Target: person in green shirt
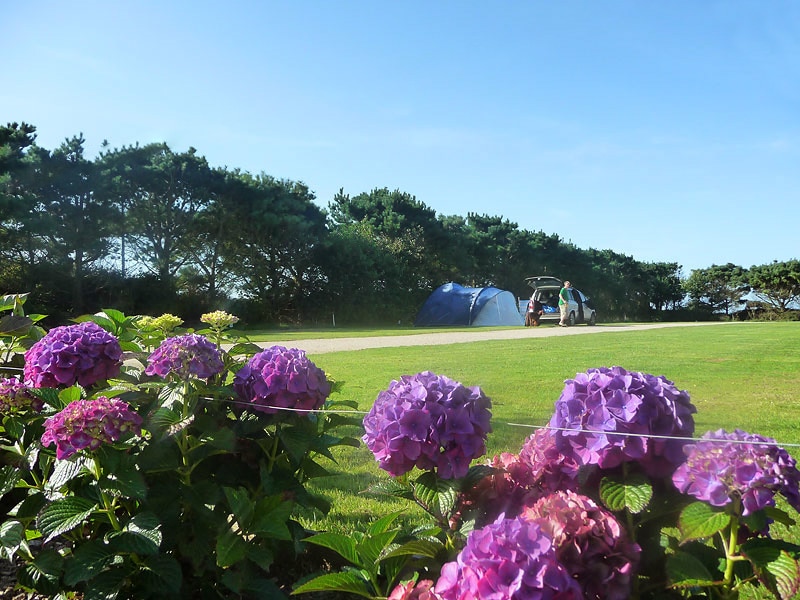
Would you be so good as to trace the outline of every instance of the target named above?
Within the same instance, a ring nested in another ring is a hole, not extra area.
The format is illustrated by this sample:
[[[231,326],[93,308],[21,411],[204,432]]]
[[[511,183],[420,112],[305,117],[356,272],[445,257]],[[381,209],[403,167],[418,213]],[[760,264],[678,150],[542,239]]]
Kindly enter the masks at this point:
[[[559,293],[559,297],[558,304],[560,312],[560,317],[559,326],[566,327],[567,325],[567,319],[569,312],[569,304],[570,294],[568,290],[571,286],[570,281],[565,281]]]

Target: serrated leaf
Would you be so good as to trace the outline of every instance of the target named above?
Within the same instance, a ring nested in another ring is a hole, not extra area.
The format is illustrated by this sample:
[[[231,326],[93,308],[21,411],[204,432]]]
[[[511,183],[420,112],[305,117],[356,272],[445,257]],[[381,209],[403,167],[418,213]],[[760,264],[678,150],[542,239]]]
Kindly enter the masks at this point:
[[[82,524],[93,512],[97,508],[97,504],[80,497],[69,497],[53,502],[42,510],[39,520],[39,527],[45,537],[45,543],[62,534]]]
[[[232,566],[244,559],[247,553],[247,544],[239,534],[230,529],[226,529],[218,538],[216,544],[216,565],[222,568],[227,568]]]
[[[247,525],[248,532],[273,539],[286,540],[292,539],[287,525],[293,509],[293,503],[281,500],[281,496],[272,496],[259,500],[256,504],[253,517]]]
[[[96,576],[113,562],[115,558],[114,551],[108,546],[97,540],[92,540],[77,547],[73,554],[72,559],[66,562],[64,577],[66,585],[73,586],[80,582],[89,580]]]
[[[367,582],[362,576],[355,572],[349,571],[350,572],[326,574],[311,580],[297,587],[292,593],[293,595],[310,592],[338,592],[349,593],[364,597],[372,600],[375,596]]]
[[[686,588],[689,587],[700,587],[714,585],[714,578],[703,563],[693,555],[683,552],[678,552],[668,557],[666,566],[667,576],[672,587]]]
[[[33,323],[33,321],[28,317],[20,315],[6,315],[0,318],[0,335],[4,335],[13,337],[26,335]]]
[[[119,597],[121,590],[127,579],[126,571],[122,569],[110,569],[100,573],[90,581],[91,583],[83,596],[84,600],[114,600]]]
[[[455,506],[458,498],[458,492],[456,488],[457,482],[441,479],[434,473],[429,471],[424,473],[418,477],[413,486],[415,497],[437,518],[448,516]]]
[[[356,541],[350,536],[343,535],[329,532],[325,532],[308,537],[303,541],[328,548],[342,556],[345,560],[351,564],[360,566],[360,559],[356,550]]]
[[[4,495],[14,488],[16,484],[21,478],[21,470],[10,465],[0,468],[0,496]]]
[[[752,562],[756,574],[760,582],[769,590],[779,598],[784,599],[791,598],[800,591],[800,562],[782,547],[780,541],[763,540],[759,539],[744,543],[740,551]]]
[[[643,476],[637,474],[627,477],[622,480],[604,476],[600,483],[600,497],[603,503],[612,511],[619,511],[625,509],[634,514],[640,513],[648,506],[653,494],[653,488],[649,481]]]
[[[65,406],[70,403],[82,399],[82,394],[81,389],[77,386],[72,386],[62,390],[58,392],[59,399],[63,404]]]
[[[44,491],[51,497],[70,481],[84,473],[87,459],[80,455],[74,455],[69,459],[55,461],[53,472],[49,477],[44,487]]]
[[[146,557],[144,561],[144,566],[151,576],[160,585],[162,590],[166,589],[175,594],[177,594],[182,585],[182,573],[181,568],[176,559],[171,556],[163,554],[154,555]]]
[[[23,543],[24,538],[24,526],[18,521],[7,521],[0,525],[0,548],[2,548],[2,552],[0,552],[0,558],[4,558],[10,560]]]
[[[683,509],[679,517],[678,525],[681,535],[681,541],[685,542],[690,540],[707,538],[712,536],[729,525],[730,521],[730,516],[723,512],[714,509],[708,504],[701,502],[694,502]]]
[[[394,530],[366,536],[356,545],[356,551],[360,558],[360,562],[361,566],[373,572],[377,572],[380,559],[386,549],[393,541],[399,532]]]
[[[247,492],[244,488],[239,488],[223,487],[223,491],[231,511],[239,524],[244,528],[248,525],[253,515],[254,508],[250,498]]]
[[[54,595],[58,589],[60,571],[63,564],[63,559],[57,551],[53,550],[46,550],[37,554],[34,561],[25,564],[17,573],[19,583],[27,587],[46,595]]]
[[[388,531],[393,522],[403,513],[400,511],[396,511],[383,516],[372,523],[371,523],[367,530],[368,535],[374,535]]]
[[[100,482],[100,488],[105,491],[116,497],[124,497],[136,499],[144,499],[147,491],[147,486],[141,473],[131,466],[129,466],[123,470],[118,470],[112,473],[108,473]]]
[[[439,541],[425,540],[414,540],[400,546],[385,554],[383,558],[390,558],[398,556],[419,556],[429,558],[435,558],[445,547],[443,543]]]

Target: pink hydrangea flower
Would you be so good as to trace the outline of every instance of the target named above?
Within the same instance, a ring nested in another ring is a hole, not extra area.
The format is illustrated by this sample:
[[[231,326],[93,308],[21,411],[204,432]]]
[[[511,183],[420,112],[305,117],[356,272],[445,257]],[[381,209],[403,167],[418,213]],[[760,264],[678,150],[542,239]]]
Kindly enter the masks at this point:
[[[522,517],[535,522],[553,539],[558,560],[581,586],[584,598],[601,598],[609,600],[625,600],[631,596],[631,585],[636,574],[641,550],[637,544],[632,542],[613,515],[600,507],[587,497],[571,491],[559,491],[541,498],[532,506],[523,511]]]
[[[557,559],[553,540],[538,523],[520,518],[512,519],[499,519],[491,524],[471,532],[464,547],[458,555],[456,561],[444,564],[434,590],[444,600],[463,600],[483,598],[517,600],[577,600],[583,597],[579,586]]]
[[[268,414],[275,414],[284,409],[297,409],[303,411],[315,410],[321,407],[331,392],[331,387],[323,370],[319,368],[308,358],[302,349],[288,349],[282,346],[273,346],[253,356],[247,364],[237,372],[233,385],[239,397],[252,404],[253,409]]]
[[[485,454],[487,433],[491,431],[491,402],[478,387],[468,388],[449,378],[427,371],[411,376],[405,375],[398,381],[392,381],[388,389],[380,392],[373,406],[363,421],[366,432],[362,439],[373,453],[381,468],[397,477],[416,467],[423,470],[435,470],[440,477],[447,479],[462,477],[467,473],[471,461]]]
[[[34,344],[25,354],[24,380],[35,388],[48,387],[71,386],[77,383],[84,387],[88,387],[99,381],[114,377],[120,373],[122,352],[118,339],[93,322],[87,321],[78,324],[53,328],[41,339]]]
[[[412,581],[399,584],[395,587],[387,598],[387,600],[442,600],[435,592],[433,588],[434,582],[430,580],[422,580],[416,583]]]
[[[43,446],[56,445],[56,455],[58,459],[65,459],[83,449],[95,450],[102,445],[118,441],[126,434],[141,435],[141,417],[131,409],[129,405],[120,399],[101,396],[93,400],[79,400],[71,402],[61,411],[45,421],[45,430],[41,439]]]

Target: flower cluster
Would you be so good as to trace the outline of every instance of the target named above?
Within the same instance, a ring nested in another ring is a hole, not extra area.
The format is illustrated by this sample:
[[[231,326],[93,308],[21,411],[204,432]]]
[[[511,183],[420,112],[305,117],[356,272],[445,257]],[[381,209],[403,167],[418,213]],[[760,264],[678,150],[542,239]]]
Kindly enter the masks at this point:
[[[201,316],[201,322],[209,324],[213,328],[219,329],[221,330],[230,327],[239,321],[239,318],[224,311],[218,310],[210,313],[206,313]]]
[[[462,477],[468,472],[470,462],[484,454],[487,435],[491,430],[491,402],[478,387],[468,388],[448,378],[427,371],[411,376],[405,375],[398,381],[392,381],[388,389],[380,392],[373,406],[363,421],[366,432],[362,439],[372,452],[382,468],[394,476],[402,475],[416,466],[423,470],[436,470],[440,477],[446,479]]]
[[[171,314],[165,313],[158,317],[143,316],[138,319],[138,325],[143,328],[160,330],[165,335],[170,332],[183,323],[181,318]]]
[[[558,560],[581,586],[585,598],[604,598],[610,600],[625,600],[631,596],[631,586],[639,561],[641,550],[637,544],[631,541],[613,515],[600,507],[587,497],[570,491],[559,491],[542,498],[523,512],[523,518],[537,522],[543,531],[552,537]]]
[[[41,411],[43,404],[42,400],[30,393],[28,386],[21,382],[15,378],[0,378],[0,416],[22,411],[29,408],[37,412]]]
[[[244,367],[237,372],[233,385],[238,396],[253,405],[253,409],[265,413],[274,414],[283,409],[291,409],[303,411],[312,411],[321,407],[331,392],[331,388],[324,371],[319,368],[308,358],[302,349],[288,349],[282,346],[273,346],[253,356]]]
[[[440,600],[440,597],[433,591],[434,582],[431,580],[422,580],[416,583],[414,581],[398,584],[393,590],[387,598],[387,600]]]
[[[740,498],[744,516],[775,504],[774,496],[780,492],[795,510],[800,511],[800,473],[793,458],[771,438],[738,430],[729,433],[721,429],[715,432],[706,433],[699,442],[686,447],[687,459],[673,474],[673,482],[679,490],[715,506],[723,506],[732,502],[734,498]]]
[[[158,375],[164,379],[171,373],[181,380],[187,380],[193,376],[200,379],[207,379],[221,372],[225,368],[217,346],[203,336],[196,334],[186,334],[165,339],[158,348],[150,354],[145,372],[148,375]]]
[[[682,449],[686,441],[667,437],[690,437],[695,429],[692,414],[696,412],[687,392],[679,390],[666,378],[638,372],[630,372],[620,367],[601,367],[579,374],[572,380],[567,380],[563,391],[555,406],[555,411],[550,424],[555,429],[556,443],[559,451],[583,465],[594,464],[602,468],[612,468],[629,461],[639,463],[645,472],[656,477],[668,476],[685,458]]]
[[[56,455],[58,459],[65,459],[83,449],[95,450],[101,445],[118,441],[125,433],[141,434],[142,419],[122,400],[101,396],[93,400],[77,400],[70,403],[61,411],[45,421],[45,430],[40,441],[46,446],[56,443]]]
[[[578,484],[578,474],[580,466],[573,456],[566,456],[557,450],[555,432],[548,428],[542,428],[527,438],[524,443],[519,456],[520,462],[527,466],[530,472],[531,483],[545,494],[559,490],[577,490]]]
[[[460,600],[476,598],[517,599],[554,599],[565,600],[582,598],[580,586],[558,561],[552,539],[537,522],[521,518],[511,519],[501,518],[489,525],[472,531],[455,562],[445,563],[434,590],[444,600]]]
[[[34,387],[48,387],[71,386],[77,383],[84,387],[88,387],[99,381],[114,377],[120,373],[122,351],[118,339],[93,322],[87,321],[78,324],[53,328],[41,339],[34,344],[25,354],[24,381]]]

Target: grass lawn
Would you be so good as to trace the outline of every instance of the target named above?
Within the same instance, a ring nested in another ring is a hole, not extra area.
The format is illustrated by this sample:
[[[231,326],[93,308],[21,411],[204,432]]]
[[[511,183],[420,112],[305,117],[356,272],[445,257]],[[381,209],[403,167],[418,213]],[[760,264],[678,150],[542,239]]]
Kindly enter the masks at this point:
[[[485,342],[439,346],[389,348],[315,355],[309,357],[333,379],[343,383],[339,397],[358,401],[360,410],[368,411],[378,393],[399,376],[430,370],[471,386],[480,386],[493,401],[493,431],[489,438],[489,454],[519,451],[525,438],[535,430],[525,426],[545,426],[566,380],[589,368],[618,365],[630,370],[666,376],[680,388],[688,391],[696,408],[696,435],[721,428],[729,430],[737,428],[775,438],[800,460],[800,447],[789,447],[800,442],[800,322],[780,323],[737,323],[724,326],[682,327],[588,335]],[[338,464],[329,465],[334,476],[319,479],[313,486],[333,502],[333,511],[325,518],[306,514],[306,525],[315,529],[347,531],[362,526],[392,510],[409,510],[408,503],[377,499],[363,493],[370,484],[387,478],[364,445],[357,449],[338,449]],[[417,517],[411,509],[406,516],[411,523]],[[387,333],[371,331],[365,336]]]

